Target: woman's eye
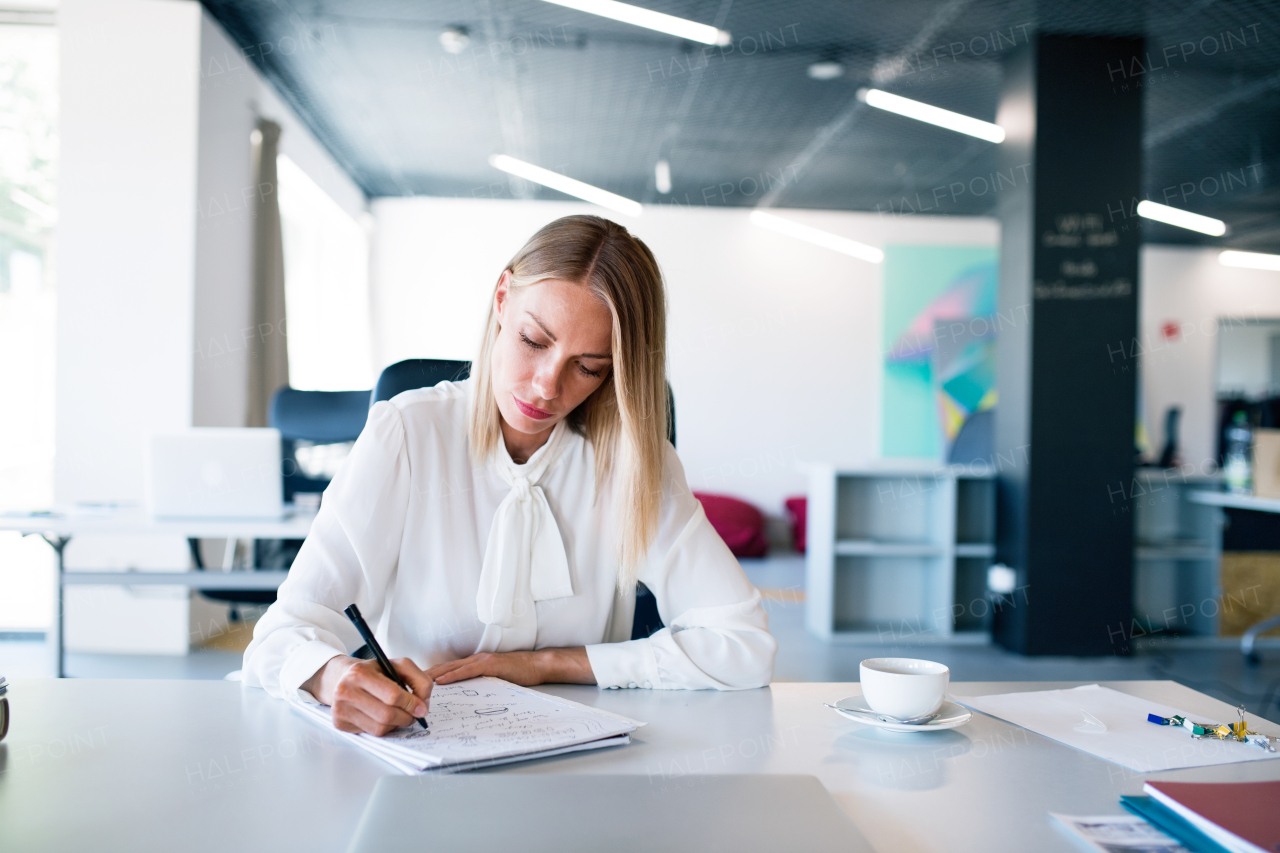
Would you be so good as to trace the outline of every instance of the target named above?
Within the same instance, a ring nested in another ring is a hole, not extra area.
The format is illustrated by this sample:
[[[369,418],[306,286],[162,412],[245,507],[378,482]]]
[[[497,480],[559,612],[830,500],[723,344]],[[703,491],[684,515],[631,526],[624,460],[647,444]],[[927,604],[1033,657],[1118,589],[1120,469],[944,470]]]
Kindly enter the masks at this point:
[[[545,346],[534,342],[529,338],[528,338],[524,332],[520,332],[520,339],[528,346],[534,349],[544,349]]]
[[[602,370],[591,371],[584,365],[580,363],[578,364],[579,370],[585,375],[593,378],[597,378],[601,376]]]

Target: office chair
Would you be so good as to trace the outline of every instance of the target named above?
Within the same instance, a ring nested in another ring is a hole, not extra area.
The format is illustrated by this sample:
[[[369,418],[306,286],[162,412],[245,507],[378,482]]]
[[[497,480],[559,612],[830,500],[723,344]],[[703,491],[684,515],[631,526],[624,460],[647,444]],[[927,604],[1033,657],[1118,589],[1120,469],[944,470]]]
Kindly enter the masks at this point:
[[[389,399],[404,391],[424,387],[430,387],[442,381],[459,381],[469,377],[471,362],[428,359],[409,359],[392,365],[384,369],[376,384],[370,404]],[[653,594],[641,583],[637,583],[636,605],[631,639],[645,638],[664,627]],[[667,394],[669,416],[668,423],[668,437],[674,447],[676,439],[674,395],[668,383]]]
[[[283,386],[273,396],[268,413],[269,425],[281,432],[283,490],[285,502],[293,502],[297,494],[323,492],[350,444],[357,439],[367,419],[369,391],[324,392],[299,390]],[[302,544],[302,540],[254,540],[253,567],[259,569],[288,569]],[[236,604],[270,604],[276,600],[274,590],[200,590],[207,599],[230,602],[234,609]],[[197,570],[204,570],[197,539],[188,539]]]
[[[407,359],[386,367],[380,374],[368,403],[369,407],[378,402],[391,399],[404,391],[435,386],[443,381],[460,381],[469,378],[471,363],[467,361],[430,359]]]

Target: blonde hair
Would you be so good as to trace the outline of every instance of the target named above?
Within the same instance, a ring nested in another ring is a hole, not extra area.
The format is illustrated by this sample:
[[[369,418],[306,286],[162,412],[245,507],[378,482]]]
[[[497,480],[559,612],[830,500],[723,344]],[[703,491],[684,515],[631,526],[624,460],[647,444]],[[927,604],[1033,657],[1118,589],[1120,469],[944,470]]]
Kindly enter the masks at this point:
[[[511,273],[510,288],[521,287],[552,279],[581,284],[608,307],[612,320],[612,369],[603,384],[567,417],[568,426],[589,440],[595,449],[597,495],[611,482],[617,510],[616,524],[619,594],[630,591],[657,531],[668,420],[665,368],[665,292],[660,270],[649,247],[618,224],[596,216],[576,215],[558,219],[540,229],[516,254],[503,271]],[[491,381],[491,358],[500,327],[492,298],[481,347],[471,373],[474,384],[470,421],[470,447],[474,459],[482,464],[495,453],[501,440],[500,417]]]

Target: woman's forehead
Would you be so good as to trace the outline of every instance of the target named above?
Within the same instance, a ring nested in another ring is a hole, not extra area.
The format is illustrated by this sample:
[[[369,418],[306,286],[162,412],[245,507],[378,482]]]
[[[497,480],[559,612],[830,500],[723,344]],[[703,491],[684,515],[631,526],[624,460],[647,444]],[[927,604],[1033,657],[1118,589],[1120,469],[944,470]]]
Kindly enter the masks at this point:
[[[610,352],[612,336],[612,319],[608,306],[587,286],[556,279],[550,279],[514,289],[515,307],[528,314],[549,334],[559,342],[575,341],[581,343],[584,352]]]

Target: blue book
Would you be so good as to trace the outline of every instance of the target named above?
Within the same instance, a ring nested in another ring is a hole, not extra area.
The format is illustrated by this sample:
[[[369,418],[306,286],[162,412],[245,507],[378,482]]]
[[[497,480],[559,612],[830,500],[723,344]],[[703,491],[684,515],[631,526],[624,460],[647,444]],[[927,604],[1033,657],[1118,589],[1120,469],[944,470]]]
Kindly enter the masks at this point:
[[[1193,853],[1233,853],[1205,834],[1184,818],[1149,796],[1121,796],[1121,805],[1132,813],[1144,819],[1179,842]]]

